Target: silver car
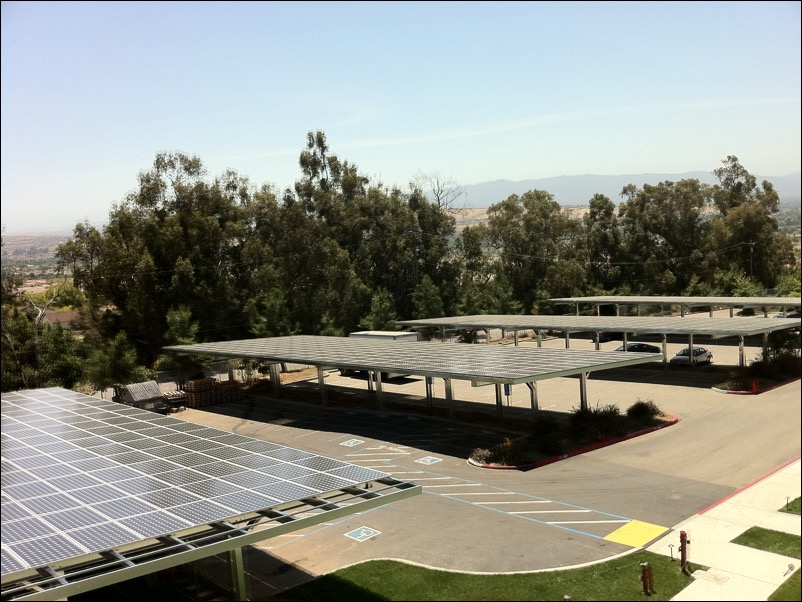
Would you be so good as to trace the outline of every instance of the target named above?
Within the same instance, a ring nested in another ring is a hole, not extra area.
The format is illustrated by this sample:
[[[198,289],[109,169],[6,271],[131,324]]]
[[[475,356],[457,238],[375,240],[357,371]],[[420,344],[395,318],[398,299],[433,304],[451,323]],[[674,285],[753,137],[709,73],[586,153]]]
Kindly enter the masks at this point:
[[[713,358],[712,352],[706,348],[693,346],[693,355],[691,359],[688,347],[684,347],[675,355],[669,360],[671,364],[689,365],[708,364],[712,362]]]

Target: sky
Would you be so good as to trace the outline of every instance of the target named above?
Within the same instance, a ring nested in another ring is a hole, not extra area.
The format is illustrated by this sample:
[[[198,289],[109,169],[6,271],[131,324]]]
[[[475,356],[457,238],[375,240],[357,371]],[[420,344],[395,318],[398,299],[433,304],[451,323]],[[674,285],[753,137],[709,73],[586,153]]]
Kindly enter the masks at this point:
[[[782,176],[800,172],[800,47],[800,2],[76,2],[2,1],[1,28],[2,235],[70,232],[83,221],[101,227],[114,207],[138,188],[138,175],[151,169],[157,154],[181,152],[201,159],[210,180],[232,169],[258,187],[267,184],[283,190],[302,177],[298,162],[309,132],[324,131],[330,153],[358,168],[373,183],[405,190],[423,174],[462,186],[498,180],[516,181],[569,175],[712,172],[731,154],[753,175]]]

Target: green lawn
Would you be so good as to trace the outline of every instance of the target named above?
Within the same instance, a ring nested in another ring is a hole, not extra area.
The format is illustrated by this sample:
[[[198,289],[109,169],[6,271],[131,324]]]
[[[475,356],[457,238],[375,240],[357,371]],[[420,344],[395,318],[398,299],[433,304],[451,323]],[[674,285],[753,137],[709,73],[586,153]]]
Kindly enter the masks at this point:
[[[272,600],[315,601],[413,600],[561,600],[567,595],[576,600],[641,600],[644,596],[640,563],[649,562],[652,568],[653,590],[648,597],[653,600],[669,600],[689,584],[692,579],[681,572],[678,560],[644,551],[640,551],[611,561],[583,568],[527,574],[481,576],[433,570],[385,560],[371,561],[336,571],[276,596]]]

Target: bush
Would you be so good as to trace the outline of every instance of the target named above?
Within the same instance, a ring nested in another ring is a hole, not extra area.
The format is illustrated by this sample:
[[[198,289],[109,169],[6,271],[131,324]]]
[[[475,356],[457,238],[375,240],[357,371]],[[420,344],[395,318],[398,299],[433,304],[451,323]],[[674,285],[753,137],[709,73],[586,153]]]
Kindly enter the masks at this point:
[[[606,438],[624,435],[627,431],[626,419],[621,415],[620,410],[616,405],[608,404],[594,409],[587,408],[575,410],[571,417],[570,424],[570,430],[572,438],[577,441],[590,440],[600,440]]]
[[[532,432],[533,436],[538,437],[546,436],[562,430],[562,426],[561,422],[557,420],[557,418],[551,415],[541,415],[536,418],[532,428]]]
[[[750,364],[749,369],[749,373],[754,377],[760,377],[775,380],[783,380],[794,377],[799,376],[802,371],[799,356],[791,352],[785,352],[777,355],[768,361],[757,359]]]
[[[562,437],[558,433],[553,433],[542,436],[536,440],[536,449],[543,454],[555,456],[562,455],[565,451],[565,443]]]
[[[731,391],[750,391],[754,378],[749,368],[739,367],[730,371],[727,379],[718,385],[718,388]]]
[[[651,400],[644,401],[639,399],[639,400],[627,409],[627,416],[629,419],[644,423],[648,423],[653,421],[656,418],[663,415],[662,410]]]
[[[489,464],[491,461],[493,455],[491,450],[483,448],[475,448],[470,455],[470,459],[480,464]]]

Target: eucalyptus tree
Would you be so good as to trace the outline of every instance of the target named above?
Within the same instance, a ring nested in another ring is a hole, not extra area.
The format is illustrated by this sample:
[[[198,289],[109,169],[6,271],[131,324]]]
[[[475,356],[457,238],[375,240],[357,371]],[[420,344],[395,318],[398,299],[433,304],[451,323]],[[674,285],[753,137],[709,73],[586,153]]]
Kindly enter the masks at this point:
[[[72,270],[74,280],[87,295],[91,312],[99,317],[101,334],[108,339],[124,331],[135,348],[142,365],[152,365],[165,342],[168,309],[181,305],[188,307],[199,324],[199,336],[202,340],[240,338],[248,332],[242,309],[242,296],[248,294],[240,286],[242,240],[245,234],[242,209],[243,198],[249,195],[247,181],[230,171],[210,184],[204,180],[206,173],[199,158],[178,154],[157,154],[152,170],[139,174],[139,188],[111,209],[107,225],[100,231],[86,224],[77,225],[72,239],[58,248],[57,255],[61,266]]]
[[[777,217],[779,210],[779,196],[770,182],[764,181],[758,186],[757,181],[738,161],[737,157],[731,155],[721,162],[725,165],[713,171],[720,183],[713,187],[713,198],[718,214],[708,245],[709,252],[716,254],[716,267],[719,274],[738,270],[760,284],[761,288],[772,288],[777,286],[785,271],[795,264],[793,245],[789,237],[779,232]]]
[[[615,204],[607,197],[601,194],[596,194],[589,201],[588,212],[582,216],[584,243],[580,249],[586,270],[586,275],[588,290],[593,289],[612,291],[617,288],[622,277],[621,265],[619,263],[622,232],[619,227]]]
[[[575,221],[554,199],[553,194],[540,190],[531,190],[520,196],[514,194],[489,208],[487,221],[489,241],[494,251],[499,273],[507,279],[512,289],[513,298],[528,310],[533,307],[536,299],[551,294],[544,286],[546,277],[551,266],[565,260],[575,258],[578,232]]]
[[[626,200],[619,205],[618,222],[621,227],[621,254],[622,279],[633,292],[643,294],[670,294],[687,286],[693,274],[709,270],[709,260],[702,251],[710,227],[705,213],[711,202],[711,188],[695,179],[687,179],[676,182],[664,181],[654,185],[645,184],[641,190],[633,185],[626,186],[621,194]]]

